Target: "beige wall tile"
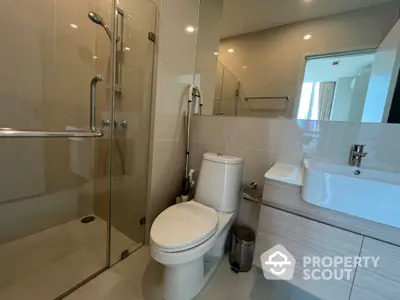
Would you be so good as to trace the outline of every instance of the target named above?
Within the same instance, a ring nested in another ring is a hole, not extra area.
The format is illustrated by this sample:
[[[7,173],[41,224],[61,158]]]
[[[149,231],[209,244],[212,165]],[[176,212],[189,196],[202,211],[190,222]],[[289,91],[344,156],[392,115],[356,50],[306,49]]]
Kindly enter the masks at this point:
[[[260,151],[266,151],[271,150],[270,139],[270,133],[271,135],[270,127],[266,125],[263,119],[259,118],[235,118],[234,117],[232,121],[228,116],[225,123],[225,128],[228,128],[229,143],[229,147],[233,149],[239,148],[252,149]]]
[[[223,117],[219,118],[207,117],[197,119],[194,116],[193,121],[193,128],[192,132],[193,132],[191,139],[194,141],[198,141],[203,143],[224,144],[230,133],[228,126],[232,125],[233,119]],[[195,122],[199,122],[200,123],[196,126]]]
[[[329,158],[329,160],[339,163],[343,164],[347,164],[351,145],[358,143],[358,136],[360,125],[359,123],[339,122],[330,122],[329,127],[329,136],[325,151],[325,156]],[[379,127],[379,124],[375,125]]]
[[[175,202],[175,197],[179,195],[182,181],[184,176],[185,158],[185,141],[184,118],[187,102],[189,84],[193,83],[194,75],[197,32],[190,34],[184,31],[188,25],[197,27],[199,2],[195,0],[186,1],[180,0],[163,0],[160,15],[160,23],[158,37],[157,68],[157,83],[155,105],[153,144],[151,163],[151,182],[147,213],[148,217],[147,226],[150,230],[151,223],[159,213]]]
[[[295,152],[301,151],[303,139],[303,135],[302,128],[298,125],[296,120],[284,119],[268,119],[268,123],[267,123],[270,128],[271,135],[270,136],[271,151],[282,154],[287,154]]]
[[[261,208],[261,204],[259,203],[251,202],[246,200],[242,200],[239,211],[238,217],[236,221],[237,224],[243,225],[247,227],[252,229],[255,232],[257,232],[258,226],[259,217]]]
[[[156,216],[168,207],[175,203],[175,198],[180,194],[181,186],[184,174],[184,163],[185,159],[184,152],[184,144],[178,142],[160,141],[155,141],[153,148],[153,152],[157,155],[153,157],[152,166],[153,164],[151,187],[151,197],[148,205],[149,225],[153,222]]]
[[[398,155],[400,147],[398,139],[395,138],[400,130],[400,124],[362,124],[360,127],[360,131],[357,139],[357,143],[364,144],[366,145],[365,151],[369,153],[363,162],[364,166],[388,170],[395,171],[400,169],[400,160],[398,159]]]

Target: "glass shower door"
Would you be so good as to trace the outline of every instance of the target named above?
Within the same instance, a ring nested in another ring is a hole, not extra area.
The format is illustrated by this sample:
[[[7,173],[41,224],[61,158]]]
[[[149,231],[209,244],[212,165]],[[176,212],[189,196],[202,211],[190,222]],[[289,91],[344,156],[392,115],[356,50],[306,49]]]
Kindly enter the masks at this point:
[[[154,37],[156,6],[148,0],[58,0],[47,1],[5,0],[0,3],[1,46],[0,70],[0,181],[0,266],[6,272],[0,272],[0,299],[59,299],[78,285],[94,276],[142,245],[144,241],[152,90]]]
[[[240,85],[239,79],[230,71],[226,68],[224,68],[224,73],[222,83],[221,105],[221,109],[223,113],[223,115],[228,116],[233,116],[237,115],[238,98]]]
[[[150,130],[153,66],[155,43],[152,35],[155,31],[156,13],[156,6],[152,1],[144,0],[120,0],[118,3],[117,34],[120,38],[117,44],[117,51],[116,60],[117,70],[116,74],[115,117],[116,124],[113,139],[113,159],[112,163],[113,177],[111,187],[111,223],[112,227],[111,244],[111,265],[137,249],[144,243],[146,223],[146,206],[148,171],[150,139]]]
[[[97,128],[101,127],[99,116],[103,115],[106,120],[110,118],[110,100],[111,80],[110,61],[112,45],[101,27],[94,24],[88,17],[88,11],[97,10],[107,22],[113,19],[112,1],[87,0],[54,1],[5,0],[0,3],[0,38],[1,42],[0,75],[0,128],[16,128],[16,133],[6,129],[0,130],[0,266],[0,299],[55,299],[76,285],[106,268],[107,220],[96,215],[94,208],[96,191],[95,182],[97,166],[96,155],[99,147],[110,145],[110,135],[98,138],[98,134],[89,131],[91,79],[98,73],[105,77],[103,82],[97,82]],[[102,187],[108,196],[110,188],[106,181]],[[50,133],[59,137],[48,138]],[[101,54],[104,61],[99,62]]]
[[[238,100],[240,88],[240,80],[220,62],[217,63],[216,78],[216,85],[214,103],[213,114],[216,115],[234,116],[237,115],[238,104]]]

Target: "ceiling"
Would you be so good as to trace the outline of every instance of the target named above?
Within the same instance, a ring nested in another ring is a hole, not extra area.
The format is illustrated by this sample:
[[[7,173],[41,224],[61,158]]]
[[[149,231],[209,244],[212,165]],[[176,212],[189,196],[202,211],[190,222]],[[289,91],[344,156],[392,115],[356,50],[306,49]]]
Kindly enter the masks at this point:
[[[224,0],[224,4],[222,20],[222,36],[223,38],[274,27],[286,24],[293,23],[335,14],[393,1],[394,0]]]
[[[345,77],[354,77],[361,71],[369,65],[373,64],[375,57],[374,52],[369,54],[355,55],[351,55],[336,57],[330,57],[324,58],[314,59],[307,61],[306,70],[304,80],[304,82],[325,82],[336,81],[340,78]],[[335,65],[334,63],[339,63]]]

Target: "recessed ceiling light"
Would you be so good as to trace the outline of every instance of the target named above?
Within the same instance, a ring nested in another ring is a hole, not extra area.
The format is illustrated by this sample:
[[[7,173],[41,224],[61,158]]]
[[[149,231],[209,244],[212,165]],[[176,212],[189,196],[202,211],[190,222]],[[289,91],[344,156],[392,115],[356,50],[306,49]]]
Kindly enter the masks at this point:
[[[220,55],[219,54],[219,52],[214,52],[213,54],[216,56]]]
[[[246,66],[241,67],[244,69],[245,69],[248,67]]]
[[[94,55],[93,57],[94,59],[98,59],[98,57]]]
[[[76,29],[79,27],[75,24],[70,24],[70,28],[71,27],[75,29]]]
[[[308,34],[304,36],[303,39],[306,40],[310,40],[312,37],[312,35]]]
[[[130,51],[132,49],[128,47],[124,47],[125,52],[126,51]]]
[[[232,48],[228,49],[229,54],[230,53],[233,53],[235,51],[233,50],[235,49]]]
[[[185,29],[185,31],[189,33],[193,33],[195,30],[196,29],[192,26],[187,26]]]

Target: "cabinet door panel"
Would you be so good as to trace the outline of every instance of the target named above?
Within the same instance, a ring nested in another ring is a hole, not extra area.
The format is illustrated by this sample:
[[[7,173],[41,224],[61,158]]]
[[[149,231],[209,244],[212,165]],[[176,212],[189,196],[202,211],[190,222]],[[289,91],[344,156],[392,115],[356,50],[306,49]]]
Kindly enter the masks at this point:
[[[303,256],[309,256],[330,257],[339,256],[343,257],[348,256],[359,256],[362,240],[362,236],[304,218],[269,207],[263,206],[261,209],[260,218],[256,241],[255,265],[261,267],[260,255],[277,244],[283,245],[296,259],[296,269],[294,277],[290,283],[311,294],[323,300],[348,300],[350,293],[354,272],[351,279],[338,281],[332,280],[327,281],[319,280],[303,280]]]
[[[358,268],[357,270],[353,288],[350,300],[396,300],[400,299],[400,249],[399,247],[368,238],[365,238],[362,249],[361,256],[378,256],[380,257],[377,268]]]

